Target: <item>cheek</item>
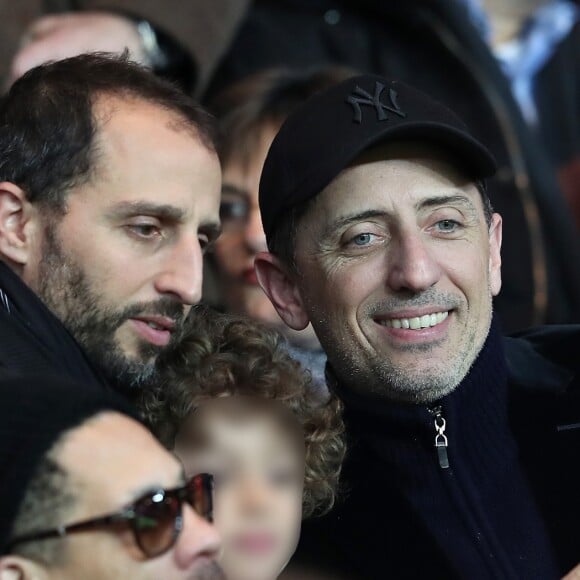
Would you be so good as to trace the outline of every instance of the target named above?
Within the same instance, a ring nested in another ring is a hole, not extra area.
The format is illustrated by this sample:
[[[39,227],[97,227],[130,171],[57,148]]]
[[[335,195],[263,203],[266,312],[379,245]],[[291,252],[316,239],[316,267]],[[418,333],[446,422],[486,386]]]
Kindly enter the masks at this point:
[[[479,240],[475,242],[471,241],[457,241],[443,245],[437,248],[437,252],[435,258],[443,271],[460,289],[467,293],[471,287],[480,289],[483,280],[488,280],[489,260],[489,253],[483,244]]]
[[[381,271],[376,264],[372,267],[344,267],[335,271],[330,275],[319,272],[306,278],[306,280],[322,280],[322,285],[317,286],[305,284],[307,291],[303,292],[305,303],[309,309],[309,314],[313,320],[324,318],[329,320],[338,317],[342,319],[350,317],[349,313],[355,312],[363,302],[379,289],[383,288],[386,273]]]
[[[284,538],[285,550],[287,558],[291,557],[295,550],[299,540],[302,520],[302,490],[299,492],[286,497],[284,502],[280,502],[279,509],[277,513],[281,524],[280,531]]]
[[[230,489],[215,490],[214,494],[213,515],[215,525],[218,530],[225,538],[229,533],[236,532],[243,521],[241,514],[241,509],[240,500],[236,490],[230,487]]]
[[[246,266],[244,259],[245,255],[243,243],[241,235],[231,234],[226,234],[221,235],[215,245],[214,252],[215,261],[219,269],[226,273],[236,273]]]
[[[88,273],[90,277],[89,281],[95,291],[99,295],[115,310],[119,310],[130,303],[137,301],[141,290],[146,284],[151,272],[150,268],[136,267],[139,265],[128,261],[119,261],[119,263],[112,263],[108,261],[100,264],[101,267],[96,269],[92,268]]]
[[[283,522],[290,531],[299,527],[302,517],[303,485],[292,489],[285,490],[278,492],[276,514],[280,521]]]

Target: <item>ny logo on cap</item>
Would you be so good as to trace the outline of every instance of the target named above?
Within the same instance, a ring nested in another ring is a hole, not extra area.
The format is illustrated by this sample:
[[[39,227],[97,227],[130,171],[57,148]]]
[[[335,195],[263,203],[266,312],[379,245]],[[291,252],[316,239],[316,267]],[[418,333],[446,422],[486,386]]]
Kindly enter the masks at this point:
[[[387,119],[387,111],[395,114],[403,118],[407,115],[402,112],[397,102],[397,92],[391,88],[388,93],[389,97],[390,105],[387,105],[380,101],[382,93],[386,86],[376,80],[374,95],[372,95],[357,85],[354,91],[345,101],[352,105],[354,110],[353,122],[362,123],[362,112],[361,105],[365,105],[374,107],[376,112],[378,121],[382,121]]]

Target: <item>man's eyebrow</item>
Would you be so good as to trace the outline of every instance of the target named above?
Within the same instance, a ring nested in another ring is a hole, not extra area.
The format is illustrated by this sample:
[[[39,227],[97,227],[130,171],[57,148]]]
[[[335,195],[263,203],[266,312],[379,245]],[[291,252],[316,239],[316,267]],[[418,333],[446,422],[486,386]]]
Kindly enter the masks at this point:
[[[415,206],[416,211],[436,207],[448,205],[459,205],[463,207],[473,214],[477,214],[477,210],[471,199],[464,195],[456,194],[448,195],[429,197],[418,201]]]
[[[374,209],[339,217],[330,224],[328,226],[323,233],[324,236],[328,235],[335,231],[348,226],[354,223],[358,223],[370,219],[379,218],[383,219],[389,215],[388,211]],[[472,213],[475,214],[477,210],[472,201],[466,196],[457,194],[448,195],[429,197],[418,201],[415,206],[416,211],[426,208],[452,204],[463,206]]]
[[[180,465],[177,481],[175,483],[168,486],[160,484],[146,484],[141,487],[135,489],[130,493],[130,497],[124,505],[129,505],[145,496],[152,494],[162,489],[167,490],[182,486],[187,481],[185,471],[180,461],[175,456],[175,459],[179,461]]]
[[[115,205],[108,213],[109,217],[115,219],[125,218],[140,215],[147,215],[175,222],[183,221],[185,217],[185,210],[166,204],[159,204],[141,201],[135,202],[121,202]]]

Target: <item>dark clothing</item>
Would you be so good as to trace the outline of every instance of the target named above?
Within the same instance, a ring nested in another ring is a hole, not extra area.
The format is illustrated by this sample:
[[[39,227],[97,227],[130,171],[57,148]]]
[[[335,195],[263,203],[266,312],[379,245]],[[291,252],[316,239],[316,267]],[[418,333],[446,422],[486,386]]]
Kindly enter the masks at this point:
[[[477,138],[487,145],[497,158],[499,167],[496,177],[488,181],[491,202],[504,219],[503,264],[503,288],[495,304],[507,333],[543,323],[580,322],[580,246],[577,233],[548,157],[523,120],[508,83],[496,60],[467,15],[464,7],[453,0],[417,0],[413,2],[332,0],[266,0],[255,3],[215,78],[211,93],[251,73],[273,66],[310,67],[334,64],[348,65],[360,71],[377,73],[404,81],[446,104],[464,120]]]
[[[578,228],[580,229],[580,58],[580,22],[577,22],[565,39],[559,43],[552,56],[536,76],[534,82],[534,95],[539,117],[538,135],[551,157],[553,163],[557,169],[561,186],[572,210]]]
[[[478,358],[459,388],[433,406],[395,404],[356,397],[338,384],[333,387],[345,403],[350,448],[343,475],[345,497],[328,516],[305,523],[296,561],[327,571],[335,569],[355,580],[384,578],[487,579],[558,579],[580,562],[580,543],[577,532],[580,515],[580,471],[576,466],[580,452],[580,365],[577,354],[580,341],[580,326],[535,330],[524,338],[502,340],[494,325]],[[446,424],[448,468],[442,468],[435,444],[434,412],[438,406]]]
[[[105,385],[104,381],[93,368],[81,348],[57,318],[49,310],[27,285],[4,264],[0,260],[0,370],[12,373],[64,375],[82,384]]]

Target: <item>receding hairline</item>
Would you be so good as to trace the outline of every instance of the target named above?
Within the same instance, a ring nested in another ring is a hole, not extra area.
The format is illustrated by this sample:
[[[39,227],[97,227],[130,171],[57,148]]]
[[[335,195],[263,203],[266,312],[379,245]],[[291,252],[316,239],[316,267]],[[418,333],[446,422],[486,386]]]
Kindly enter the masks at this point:
[[[165,127],[177,133],[186,132],[210,152],[217,156],[216,144],[202,131],[197,123],[176,107],[172,107],[154,98],[139,94],[137,91],[122,88],[118,91],[114,90],[107,90],[95,92],[92,99],[92,113],[95,124],[96,137],[116,114],[121,114],[124,107],[148,105],[163,112],[167,115]]]

